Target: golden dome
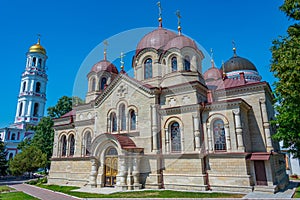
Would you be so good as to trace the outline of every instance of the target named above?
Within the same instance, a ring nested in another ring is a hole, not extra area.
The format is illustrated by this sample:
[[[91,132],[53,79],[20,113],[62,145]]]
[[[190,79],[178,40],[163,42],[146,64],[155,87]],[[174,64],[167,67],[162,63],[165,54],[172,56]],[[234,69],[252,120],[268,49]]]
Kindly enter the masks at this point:
[[[38,42],[30,47],[29,50],[30,53],[39,53],[46,54],[46,50],[40,45],[40,39],[38,39]]]

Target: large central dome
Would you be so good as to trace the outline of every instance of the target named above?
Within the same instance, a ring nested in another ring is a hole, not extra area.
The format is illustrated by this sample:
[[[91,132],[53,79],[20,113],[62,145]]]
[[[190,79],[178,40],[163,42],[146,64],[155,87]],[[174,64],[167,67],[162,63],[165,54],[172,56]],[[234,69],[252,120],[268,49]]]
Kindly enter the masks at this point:
[[[137,54],[142,50],[146,48],[151,48],[158,49],[162,47],[168,43],[169,41],[177,36],[178,35],[173,32],[168,30],[161,27],[159,27],[159,28],[145,35],[140,41],[137,46],[136,50],[136,54]]]

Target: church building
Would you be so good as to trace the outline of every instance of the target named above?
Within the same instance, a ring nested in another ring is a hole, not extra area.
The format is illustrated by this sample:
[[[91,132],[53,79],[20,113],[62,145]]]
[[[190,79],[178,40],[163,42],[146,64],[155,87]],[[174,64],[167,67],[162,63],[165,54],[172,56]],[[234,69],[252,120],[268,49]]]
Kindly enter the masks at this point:
[[[106,50],[104,54],[104,59],[94,64],[87,75],[88,90],[86,94],[85,104],[75,106],[72,111],[55,120],[54,127],[55,131],[53,152],[48,184],[73,185],[91,187],[114,187],[124,190],[132,190],[156,188],[189,190],[236,191],[240,192],[259,191],[275,192],[287,185],[288,179],[285,170],[284,156],[280,153],[278,143],[271,139],[276,129],[269,124],[274,117],[274,110],[272,106],[273,97],[270,85],[262,80],[256,67],[251,61],[239,56],[234,48],[232,57],[225,62],[220,69],[215,67],[213,60],[210,67],[206,72],[202,72],[204,55],[193,40],[181,33],[180,22],[178,28],[178,33],[163,28],[160,16],[158,28],[145,35],[137,44],[132,63],[134,77],[127,76],[122,62],[120,70],[106,58]]]
[[[45,106],[46,102],[46,85],[48,80],[46,72],[46,62],[47,58],[46,51],[40,44],[40,37],[37,43],[31,46],[28,51],[26,55],[27,56],[25,70],[22,74],[21,79],[17,105],[15,118],[14,123],[6,127],[0,129],[0,138],[4,143],[6,148],[7,154],[7,160],[13,158],[19,151],[17,148],[19,143],[25,139],[31,139],[35,132],[26,128],[30,125],[37,125],[40,120],[44,115]]]

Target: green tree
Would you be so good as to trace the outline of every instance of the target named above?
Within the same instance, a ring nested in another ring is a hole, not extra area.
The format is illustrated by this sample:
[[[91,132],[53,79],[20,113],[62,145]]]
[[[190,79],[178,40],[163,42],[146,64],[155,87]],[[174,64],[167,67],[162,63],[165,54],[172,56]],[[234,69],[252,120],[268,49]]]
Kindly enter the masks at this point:
[[[7,153],[5,149],[5,145],[3,141],[1,139],[0,141],[0,175],[5,175],[6,173],[7,165],[7,161],[6,159]]]
[[[72,97],[70,97],[64,96],[60,98],[55,106],[51,107],[50,106],[47,110],[48,114],[51,118],[58,118],[70,111],[72,110]]]
[[[53,120],[49,117],[43,117],[37,126],[32,127],[32,131],[33,129],[35,132],[35,134],[30,143],[30,146],[34,146],[41,150],[43,152],[42,153],[46,154],[47,160],[49,161],[52,155],[53,141],[54,135],[54,131],[52,127],[53,125]],[[48,162],[47,166],[49,167],[50,163]]]
[[[272,123],[277,125],[277,131],[273,138],[279,141],[283,140],[283,147],[288,148],[290,152],[294,154],[294,156],[300,158],[300,104],[300,39],[300,26],[299,22],[300,18],[300,0],[285,0],[284,4],[280,8],[294,24],[290,26],[287,31],[287,36],[281,36],[277,39],[273,41],[272,52],[272,58],[271,71],[277,79],[275,86],[275,96],[277,101],[275,105],[277,113],[276,119]]]
[[[30,172],[31,173],[35,171],[39,168],[43,168],[46,167],[47,162],[47,158],[46,154],[42,153],[42,151],[38,148],[34,146],[30,146],[26,148],[21,151],[23,152],[17,154],[10,162],[9,165],[9,169],[12,173],[14,175],[21,175],[26,172]]]

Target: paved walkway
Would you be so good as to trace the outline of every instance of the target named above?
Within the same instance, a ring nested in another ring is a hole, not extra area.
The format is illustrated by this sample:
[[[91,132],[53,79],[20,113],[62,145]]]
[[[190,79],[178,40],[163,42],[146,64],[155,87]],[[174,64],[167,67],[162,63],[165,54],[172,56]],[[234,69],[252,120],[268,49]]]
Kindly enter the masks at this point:
[[[62,194],[64,193],[55,192],[41,188],[34,186],[26,184],[14,184],[16,185],[12,185],[8,186],[11,187],[19,191],[21,191],[39,199],[44,200],[77,200],[82,198],[73,197],[68,195]]]

